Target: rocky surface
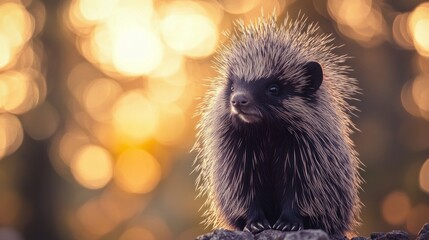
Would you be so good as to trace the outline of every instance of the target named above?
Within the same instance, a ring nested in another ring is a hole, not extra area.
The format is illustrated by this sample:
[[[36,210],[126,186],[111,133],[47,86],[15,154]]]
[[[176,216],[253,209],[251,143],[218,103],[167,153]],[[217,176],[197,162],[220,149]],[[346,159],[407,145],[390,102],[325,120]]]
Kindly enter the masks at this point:
[[[226,229],[218,229],[210,233],[197,237],[196,240],[347,240],[347,237],[329,237],[324,231],[320,230],[303,230],[295,232],[283,232],[275,230],[266,230],[260,233],[254,235],[249,232],[225,230]],[[406,240],[411,239],[407,232],[395,230],[387,233],[381,232],[375,232],[370,235],[370,237],[355,237],[350,240]],[[423,226],[418,235],[416,240],[429,240],[429,222]]]
[[[328,235],[324,231],[320,230],[303,230],[295,232],[284,232],[276,230],[266,230],[259,233],[255,235],[249,232],[237,231],[226,230],[222,229],[218,229],[211,233],[199,237],[195,240],[329,240]]]
[[[426,223],[423,227],[418,234],[417,240],[428,240],[429,238],[429,223]]]

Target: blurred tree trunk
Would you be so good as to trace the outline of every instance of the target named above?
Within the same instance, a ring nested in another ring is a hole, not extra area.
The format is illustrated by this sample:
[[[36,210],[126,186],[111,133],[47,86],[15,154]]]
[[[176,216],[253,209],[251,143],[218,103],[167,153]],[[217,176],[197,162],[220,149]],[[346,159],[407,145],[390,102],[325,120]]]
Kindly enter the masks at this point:
[[[61,213],[58,204],[58,192],[64,180],[55,172],[49,159],[49,140],[39,141],[34,141],[27,134],[22,147],[22,158],[24,162],[25,170],[23,177],[23,194],[26,202],[30,205],[28,222],[24,222],[23,235],[26,240],[39,239],[51,240],[60,239],[64,239],[68,234],[59,231]],[[61,79],[59,64],[62,62],[61,35],[61,20],[58,11],[63,1],[59,0],[41,0],[46,9],[46,20],[43,32],[38,36],[44,46],[45,54],[42,65],[46,72],[46,81],[49,92],[55,92],[56,90],[52,91]]]

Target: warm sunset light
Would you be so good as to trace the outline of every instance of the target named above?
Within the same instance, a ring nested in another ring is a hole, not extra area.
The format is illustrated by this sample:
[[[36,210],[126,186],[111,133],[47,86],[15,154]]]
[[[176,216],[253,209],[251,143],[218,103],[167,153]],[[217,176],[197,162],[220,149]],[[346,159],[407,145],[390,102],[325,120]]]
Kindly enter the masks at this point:
[[[180,8],[174,8],[174,5],[165,10],[166,14],[161,23],[161,28],[163,39],[168,45],[168,46],[177,51],[190,57],[204,57],[213,53],[217,43],[218,34],[216,25],[210,18],[206,17],[203,10],[196,4],[190,1],[179,4]],[[189,3],[188,7],[185,3]]]
[[[129,229],[128,229],[120,236],[119,240],[131,240],[140,239],[155,240],[155,236],[148,230],[143,228],[134,227]]]
[[[157,140],[161,143],[167,145],[173,145],[178,144],[184,133],[186,123],[184,114],[182,110],[177,106],[173,105],[170,105],[161,109],[159,119],[160,119],[156,133],[155,138]],[[173,123],[170,119],[175,119]]]
[[[91,116],[93,118],[98,121],[102,121],[103,122],[111,120],[111,109],[116,100],[122,92],[122,88],[117,82],[110,79],[100,78],[92,81],[87,85],[83,93],[83,102],[86,109]]]
[[[425,192],[429,194],[429,159],[427,159],[422,166],[420,170],[419,176],[419,180],[420,188]]]
[[[429,112],[429,76],[426,76],[422,75],[417,77],[414,81],[411,89],[414,102],[419,108],[423,117],[425,112]]]
[[[364,166],[361,172],[365,182],[359,195],[363,201],[362,224],[354,230],[366,238],[376,231],[403,230],[415,235],[429,219],[429,49],[429,0],[410,1],[342,0],[124,0],[0,0],[0,239],[16,240],[31,239],[101,239],[105,240],[162,239],[193,239],[209,230],[203,228],[200,208],[206,199],[196,197],[194,162],[197,153],[191,150],[197,138],[197,125],[200,120],[199,109],[210,85],[217,80],[219,68],[215,65],[223,46],[230,44],[230,34],[239,19],[245,24],[257,21],[258,17],[276,15],[279,25],[287,16],[294,20],[300,17],[319,26],[319,32],[330,34],[334,53],[347,58],[338,65],[323,64],[325,90],[334,80],[332,73],[345,72],[356,81],[361,93],[346,101],[360,108],[350,116],[357,129],[350,137]]]
[[[131,141],[131,143],[139,143],[150,137],[156,127],[158,118],[156,109],[154,107],[147,99],[142,92],[136,90],[134,91],[124,93],[118,100],[113,108],[113,125],[118,135],[124,137],[126,141]]]
[[[76,2],[78,9],[84,19],[89,22],[93,22],[96,23],[101,21],[104,20],[110,16],[111,16],[115,9],[119,4],[119,0],[77,0],[73,1]]]
[[[108,216],[102,207],[97,199],[92,199],[84,204],[79,208],[75,214],[76,224],[79,230],[79,234],[80,238],[84,238],[84,235],[86,238],[95,237],[99,237],[114,229],[117,223],[108,218]]]
[[[147,74],[157,67],[163,59],[164,51],[164,47],[159,38],[151,23],[153,16],[152,2],[148,0],[146,1],[134,1],[130,0],[122,1],[112,0],[106,1],[102,1],[78,0],[71,3],[69,22],[81,34],[86,34],[80,39],[82,54],[92,62],[100,64],[104,71],[116,71],[126,76],[135,76]],[[96,25],[90,29],[87,27]]]
[[[125,28],[118,29],[117,33],[113,32],[112,35],[114,35],[112,42],[113,47],[112,52],[113,63],[117,70],[126,74],[127,75],[137,75],[146,74],[156,68],[161,61],[163,56],[163,47],[157,35],[139,26],[132,26],[132,25]]]
[[[393,225],[399,225],[403,224],[406,220],[408,214],[409,214],[411,207],[411,203],[409,198],[404,192],[398,191],[394,191],[386,196],[382,203],[382,213],[385,220],[389,223]]]
[[[348,37],[357,40],[360,44],[371,46],[379,44],[384,39],[385,31],[385,24],[379,9],[374,5],[372,0],[355,1],[333,0],[328,0],[328,9],[329,13],[337,22],[340,31]]]
[[[92,189],[96,189],[104,187],[110,180],[112,176],[112,158],[108,151],[98,146],[92,145],[87,145],[80,148],[75,154],[72,160],[71,164],[71,168],[73,175],[78,182],[85,187]]]
[[[161,105],[166,104],[170,104],[176,102],[184,93],[185,95],[185,91],[187,84],[187,80],[185,74],[177,74],[171,76],[167,78],[159,78],[155,77],[147,79],[148,98],[152,101],[156,103]]]
[[[225,11],[234,14],[240,14],[245,13],[251,10],[257,6],[261,0],[252,0],[248,1],[244,0],[230,1],[226,0],[223,0],[219,1]]]
[[[408,218],[406,224],[407,230],[411,232],[413,234],[417,235],[421,228],[421,226],[427,222],[429,214],[429,206],[425,204],[419,204],[411,209],[411,211],[408,216]]]
[[[157,185],[160,179],[161,175],[161,169],[159,164],[155,158],[144,150],[132,149],[133,150],[128,150],[120,155],[117,161],[115,168],[115,174],[114,179],[118,186],[125,191],[133,193],[147,193],[153,190]]]
[[[414,37],[416,48],[420,54],[421,53],[424,56],[429,57],[429,43],[428,38],[429,40],[429,30],[428,32],[429,26],[429,17],[425,18],[427,19],[421,19],[415,24],[414,29]]]
[[[29,14],[24,7],[20,4],[12,2],[7,2],[5,3],[0,3],[0,49],[2,49],[0,59],[0,70],[8,65],[15,59],[15,55],[22,49],[24,45],[30,38],[33,32],[34,27],[32,19]]]
[[[0,159],[7,155],[8,155],[16,151],[21,144],[23,140],[23,130],[20,122],[18,118],[13,115],[9,114],[0,114]]]
[[[155,69],[151,72],[151,76],[158,77],[170,77],[180,71],[181,71],[184,66],[184,57],[179,53],[173,50],[169,47],[168,46],[164,46],[164,53],[163,57],[161,61]]]
[[[10,71],[0,75],[0,109],[11,113],[18,114],[23,113],[31,109],[38,103],[39,99],[39,90],[37,86],[33,81],[30,75],[20,72]]]
[[[414,45],[417,51],[422,55],[429,58],[429,30],[428,32],[429,26],[429,3],[422,3],[412,12],[409,18],[408,24],[409,30],[412,34],[414,38]]]
[[[404,13],[396,16],[394,22],[393,21],[392,31],[395,42],[400,46],[407,49],[412,49],[413,47],[412,37],[408,28],[408,19],[409,15],[408,13]]]
[[[89,144],[89,138],[84,132],[73,129],[68,131],[61,136],[58,146],[58,150],[60,159],[67,165],[70,165],[72,158],[79,148],[80,148],[85,145]]]

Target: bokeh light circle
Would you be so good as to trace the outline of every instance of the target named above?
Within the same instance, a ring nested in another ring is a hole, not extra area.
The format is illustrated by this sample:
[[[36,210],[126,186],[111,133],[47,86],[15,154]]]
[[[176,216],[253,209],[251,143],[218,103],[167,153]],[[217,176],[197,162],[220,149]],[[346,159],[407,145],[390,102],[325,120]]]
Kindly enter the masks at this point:
[[[113,163],[112,157],[109,152],[105,149],[101,147],[94,145],[86,145],[78,149],[73,158],[70,166],[72,171],[73,175],[78,182],[83,186],[90,189],[98,189],[103,187],[109,182],[112,177],[113,173]]]
[[[14,152],[19,148],[22,143],[23,139],[23,129],[19,120],[15,115],[7,114],[0,114],[0,159],[7,155],[8,155]]]
[[[117,161],[115,168],[115,174],[114,178],[116,183],[119,187],[125,191],[133,193],[147,193],[153,190],[157,185],[161,177],[161,167],[157,160],[153,156],[147,152],[143,150],[139,149],[132,149],[126,151],[120,155]]]
[[[204,9],[190,1],[184,1],[179,7],[173,8],[173,6],[165,10],[165,15],[161,21],[160,25],[161,29],[161,33],[164,41],[168,46],[178,52],[190,57],[196,58],[205,57],[213,53],[215,50],[218,39],[218,30],[215,22],[205,14]]]
[[[382,214],[385,220],[389,223],[393,225],[400,225],[404,223],[411,209],[411,203],[409,197],[404,192],[400,191],[395,191],[388,194],[385,198],[382,203]]]
[[[148,230],[143,228],[135,227],[133,227],[128,229],[120,236],[119,240],[135,240],[139,239],[150,240],[155,240],[155,236]]]
[[[158,118],[156,110],[141,91],[136,90],[125,93],[119,98],[113,108],[113,126],[117,133],[125,142],[128,141],[131,143],[140,143],[150,137],[156,128]]]
[[[429,194],[429,159],[427,159],[422,166],[420,170],[419,177],[419,183],[421,190]]]

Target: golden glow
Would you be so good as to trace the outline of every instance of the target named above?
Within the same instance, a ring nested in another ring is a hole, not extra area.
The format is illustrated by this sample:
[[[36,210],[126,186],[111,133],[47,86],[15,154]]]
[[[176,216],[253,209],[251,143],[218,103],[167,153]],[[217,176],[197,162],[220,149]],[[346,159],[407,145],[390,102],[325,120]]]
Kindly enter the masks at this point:
[[[84,102],[84,100],[83,96],[85,92],[85,90],[88,86],[90,82],[103,76],[102,75],[102,74],[94,68],[91,64],[87,63],[79,63],[81,64],[76,64],[70,72],[67,79],[67,85],[69,89],[75,98],[80,102]]]
[[[8,45],[9,43],[7,38],[0,32],[0,52],[3,54],[0,54],[0,69],[4,68],[5,66],[9,64],[12,60],[13,55],[12,50]]]
[[[203,1],[192,1],[192,3],[197,4],[200,8],[204,10],[204,15],[208,16],[211,19],[217,24],[220,24],[223,19],[224,15],[224,11],[223,8],[218,0],[207,0]],[[184,3],[183,2],[183,1],[177,1],[174,3],[180,4]]]
[[[178,72],[183,68],[184,61],[184,57],[175,51],[166,46],[164,50],[165,50],[163,57],[163,58],[158,66],[151,72],[151,76],[158,77],[167,77],[177,73]]]
[[[118,135],[122,137],[125,142],[135,143],[139,143],[149,138],[156,128],[158,117],[155,109],[151,103],[147,99],[141,91],[135,90],[133,91],[127,92],[122,95],[113,108],[113,125]]]
[[[416,104],[420,109],[420,110],[428,112],[429,110],[429,78],[423,75],[418,77],[414,80],[412,87],[412,94],[414,101]]]
[[[72,130],[68,130],[62,137],[59,144],[59,155],[62,161],[67,165],[69,165],[73,156],[80,147],[89,143],[89,138],[84,132],[74,129]]]
[[[115,181],[119,187],[125,191],[133,193],[146,193],[152,191],[157,185],[161,177],[161,168],[159,164],[155,158],[144,150],[137,149],[133,149],[125,152],[120,155],[116,164],[115,169]]]
[[[264,1],[258,0],[259,3],[249,11],[244,14],[242,18],[245,22],[249,21],[251,22],[260,17],[261,13],[262,12],[268,14],[272,14],[272,13],[278,16],[282,14],[286,5],[294,3],[292,2],[294,1],[274,0],[262,0]]]
[[[404,223],[411,209],[411,203],[408,195],[401,191],[393,191],[385,197],[382,203],[382,214],[385,220],[389,223],[393,225],[400,225]]]
[[[158,124],[158,128],[155,137],[156,140],[163,144],[168,145],[174,145],[179,143],[183,134],[184,134],[185,126],[186,122],[185,121],[185,117],[183,112],[180,108],[172,104],[167,107],[162,108],[160,112],[160,120]]]
[[[429,40],[428,42],[429,34],[429,3],[426,2],[419,5],[410,15],[408,22],[409,31],[412,33],[415,47],[418,52],[423,56],[429,57]]]
[[[112,230],[116,227],[116,223],[111,221],[101,207],[99,201],[96,199],[92,199],[84,204],[83,206],[79,208],[76,214],[76,217],[81,227],[93,237],[96,236],[100,236]],[[82,240],[82,237],[78,238]]]
[[[221,0],[219,1],[225,11],[234,14],[242,14],[247,12],[251,10],[257,6],[261,0]]]
[[[328,11],[332,18],[336,21],[341,32],[348,37],[354,39],[364,46],[373,46],[379,44],[385,37],[385,23],[379,9],[374,6],[372,0],[351,1],[341,0],[328,0]]]
[[[417,76],[414,81],[405,83],[402,89],[401,94],[401,98],[402,104],[407,112],[417,117],[421,117],[428,121],[429,121],[429,76],[425,74],[425,70],[423,70],[423,74]],[[423,62],[419,64],[424,64]]]
[[[23,113],[31,109],[38,103],[39,99],[39,90],[36,84],[32,80],[30,75],[19,72],[14,71],[10,71],[0,75],[0,110],[6,111],[12,113],[18,114]]]
[[[185,74],[179,74],[166,78],[149,78],[147,81],[147,88],[148,96],[149,100],[159,104],[166,104],[168,105],[177,101],[184,93],[187,84],[187,80]]]
[[[425,192],[429,194],[429,160],[428,158],[422,166],[420,170],[419,177],[419,184],[421,189]]]
[[[132,25],[122,26],[112,33],[113,37],[112,42],[112,53],[113,63],[117,70],[127,75],[137,75],[148,74],[160,64],[163,56],[163,47],[158,36],[152,32],[138,25],[134,24]]]
[[[105,19],[109,17],[117,6],[118,4],[118,0],[77,0],[77,5],[83,18],[87,21],[90,22],[97,22]]]
[[[429,218],[429,206],[428,206],[424,204],[420,204],[414,207],[413,207],[409,215],[408,216],[406,224],[407,230],[412,234],[417,235],[420,230],[425,223],[426,223]]]
[[[414,27],[414,39],[416,48],[419,53],[424,56],[429,57],[429,40],[428,42],[429,36],[429,14],[426,19],[422,19],[417,22]]]
[[[112,177],[113,165],[111,156],[109,152],[103,148],[95,145],[87,145],[80,148],[74,156],[71,163],[71,168],[73,175],[78,182],[83,186],[90,189],[96,189],[104,187],[108,183]]]
[[[412,91],[412,82],[408,81],[410,82],[406,82],[402,88],[401,93],[401,101],[404,108],[407,112],[414,116],[419,117],[420,115],[420,110],[419,108],[414,101]]]
[[[0,159],[7,155],[8,155],[16,151],[22,143],[23,139],[23,130],[20,122],[18,118],[13,115],[9,114],[0,114]]]
[[[109,219],[113,222],[118,223],[122,221],[130,218],[139,213],[146,206],[149,201],[150,197],[132,194],[127,193],[116,187],[116,185],[111,185],[111,187],[106,188],[102,194],[99,200],[99,204],[101,209]]]
[[[349,1],[343,0],[328,0],[328,9],[335,19],[341,23],[348,25],[358,25],[363,22],[366,21],[371,11],[372,0]]]
[[[92,81],[87,85],[83,93],[83,103],[87,111],[91,116],[94,119],[98,121],[107,121],[111,119],[111,114],[110,110],[116,100],[122,92],[122,88],[117,82],[110,79],[100,78]]]
[[[175,8],[170,7],[165,10],[165,15],[161,22],[161,32],[164,40],[169,47],[187,56],[196,58],[201,57],[205,57],[212,54],[215,50],[218,39],[218,33],[216,25],[211,18],[207,17],[199,6],[189,1],[183,1],[178,8],[175,4]]]
[[[33,21],[30,15],[27,11],[20,3],[7,2],[0,5],[0,50],[1,54],[0,59],[0,69],[5,67],[13,60],[15,56],[23,47],[25,43],[29,40],[32,35],[34,30],[34,26]]]
[[[148,230],[143,228],[135,227],[127,229],[120,237],[119,240],[135,240],[140,239],[151,240],[155,240],[155,236]]]
[[[90,47],[91,51],[85,54],[91,61],[100,62],[127,76],[131,76],[147,74],[156,68],[162,61],[164,53],[164,48],[157,34],[146,24],[142,23],[142,16],[126,12],[118,12],[115,16],[104,24],[97,27],[91,36],[90,41]]]
[[[98,62],[108,67],[112,68],[112,55],[111,51],[112,47],[112,40],[110,35],[112,34],[111,30],[107,24],[99,25],[92,31],[90,39],[83,39],[81,44],[82,51],[84,56],[89,60],[96,63]]]
[[[82,53],[89,61],[99,64],[102,70],[108,72],[117,72],[125,76],[136,76],[148,74],[160,64],[163,58],[164,52],[164,47],[152,25],[152,22],[156,17],[153,12],[152,1],[148,0],[144,1],[124,0],[125,1],[111,0],[105,1],[79,0],[72,3],[69,10],[69,20],[74,31],[83,36],[78,39],[78,44]]]
[[[409,14],[407,13],[402,13],[404,14],[399,14],[395,17],[392,28],[393,36],[396,43],[403,48],[408,49],[412,49],[413,47],[413,42],[412,37],[408,28],[408,20]]]

